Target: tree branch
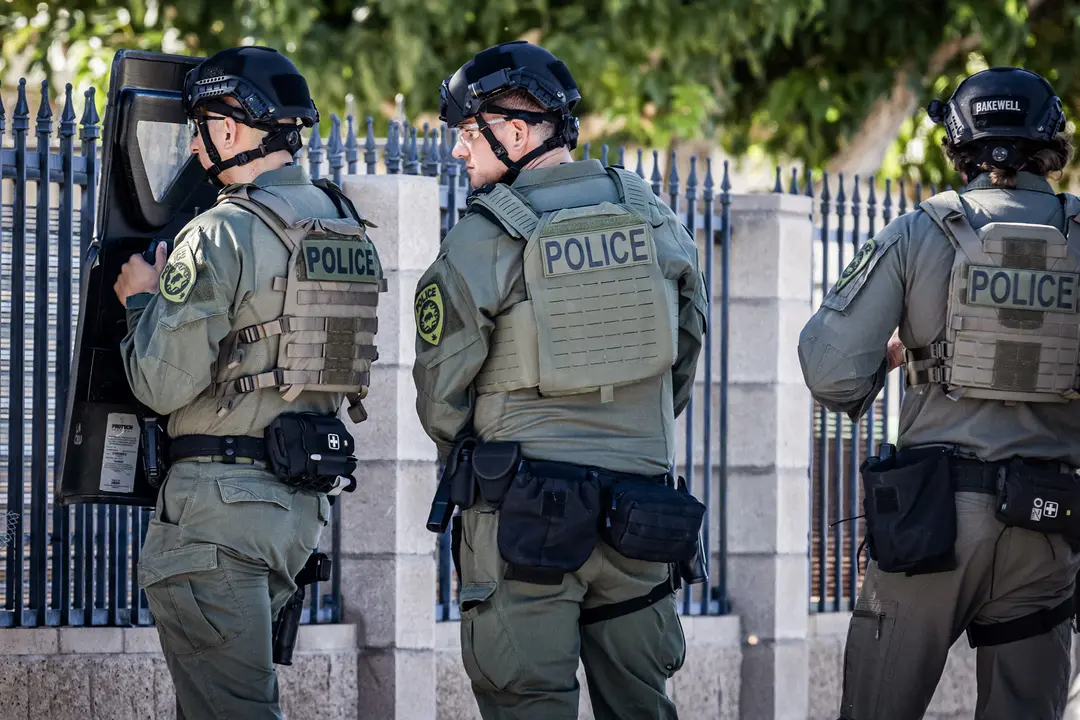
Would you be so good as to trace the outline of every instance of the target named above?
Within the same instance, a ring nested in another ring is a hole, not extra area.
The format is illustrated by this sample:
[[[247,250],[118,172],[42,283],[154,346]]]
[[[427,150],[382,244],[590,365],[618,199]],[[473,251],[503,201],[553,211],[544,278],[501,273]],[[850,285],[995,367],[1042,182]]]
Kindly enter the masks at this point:
[[[904,121],[915,112],[918,99],[910,79],[915,72],[915,62],[909,62],[896,73],[892,90],[889,95],[879,98],[871,107],[861,127],[848,144],[830,161],[828,170],[832,173],[838,172],[868,174],[877,170],[895,140]],[[959,55],[976,49],[982,41],[981,34],[975,33],[968,36],[949,39],[944,42],[930,55],[923,81],[931,81],[942,72],[947,65]],[[1043,0],[1029,0],[1029,4],[1039,5]]]

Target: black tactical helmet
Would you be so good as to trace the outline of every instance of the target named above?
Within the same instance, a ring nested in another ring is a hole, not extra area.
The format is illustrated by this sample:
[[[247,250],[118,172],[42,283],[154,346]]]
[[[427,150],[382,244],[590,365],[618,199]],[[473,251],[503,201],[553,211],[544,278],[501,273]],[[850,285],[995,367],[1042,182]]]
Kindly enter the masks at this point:
[[[296,119],[305,127],[312,127],[319,119],[319,113],[311,96],[305,79],[290,60],[274,49],[258,46],[244,46],[224,50],[210,57],[188,72],[185,78],[183,99],[186,114],[196,121],[208,153],[213,163],[209,171],[214,182],[223,170],[250,162],[265,155],[282,150],[295,154],[302,144]],[[222,161],[210,138],[207,122],[199,110],[211,111],[232,118],[238,122],[269,133],[258,149],[242,153],[227,161]],[[226,97],[232,97],[240,106],[224,102]]]
[[[983,139],[1014,139],[1044,142],[1052,141],[1066,126],[1061,102],[1049,82],[1036,73],[1013,67],[995,67],[975,74],[962,81],[946,104],[934,99],[928,104],[927,111],[934,123],[944,123],[950,145],[958,147]],[[987,148],[988,157],[981,160],[1000,167],[1019,167],[1025,160],[1008,142],[999,147]]]
[[[509,169],[508,177],[503,178],[504,182],[511,182],[525,165],[534,158],[554,148],[565,146],[572,150],[577,144],[578,122],[571,113],[581,97],[575,81],[566,66],[545,48],[523,41],[512,41],[488,48],[478,54],[442,83],[440,91],[440,119],[453,126],[473,117],[495,153]],[[555,133],[544,144],[516,162],[510,161],[507,152],[480,115],[481,111],[535,123],[549,121],[555,124]],[[523,91],[545,111],[535,112],[499,107],[497,98],[513,91]]]

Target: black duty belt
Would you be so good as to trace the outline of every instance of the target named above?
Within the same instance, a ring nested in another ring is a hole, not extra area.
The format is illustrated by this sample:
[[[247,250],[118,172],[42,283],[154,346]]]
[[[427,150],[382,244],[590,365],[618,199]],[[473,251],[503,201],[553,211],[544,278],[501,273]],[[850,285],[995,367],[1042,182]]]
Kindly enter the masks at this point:
[[[596,479],[602,488],[608,488],[620,481],[631,479],[645,480],[660,483],[667,482],[668,478],[667,474],[653,475],[645,475],[617,472],[595,467],[584,466],[570,463],[551,461],[543,461],[524,459],[522,465],[523,469],[527,469],[537,476],[582,481],[591,478]]]
[[[953,457],[949,459],[950,473],[956,491],[963,492],[973,492],[989,494],[996,494],[1000,475],[1005,463],[985,462],[973,459]]]
[[[208,458],[214,462],[231,463],[248,461],[265,462],[268,458],[263,438],[240,436],[185,435],[171,439],[169,450],[170,460],[174,462],[194,458]]]
[[[949,460],[950,472],[956,491],[976,492],[990,494],[997,494],[999,482],[1010,463],[1006,461],[986,462],[971,458],[951,457]],[[1036,471],[1045,472],[1049,471],[1069,474],[1073,471],[1069,466],[1055,461],[1037,460],[1022,460],[1023,464]]]

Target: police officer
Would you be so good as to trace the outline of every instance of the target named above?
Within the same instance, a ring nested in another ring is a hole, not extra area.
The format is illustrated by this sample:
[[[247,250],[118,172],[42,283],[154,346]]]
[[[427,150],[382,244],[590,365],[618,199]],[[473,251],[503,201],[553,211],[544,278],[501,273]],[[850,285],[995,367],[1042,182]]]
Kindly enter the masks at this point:
[[[941,192],[892,222],[861,248],[801,333],[799,351],[804,377],[814,397],[826,407],[857,420],[870,407],[892,369],[902,363],[906,387],[896,448],[885,446],[862,467],[870,558],[848,631],[841,711],[843,720],[921,719],[934,693],[951,646],[963,633],[977,652],[977,718],[1053,720],[1063,713],[1070,672],[1070,622],[1077,569],[1080,508],[1075,470],[1080,466],[1080,412],[1077,408],[1080,244],[1080,201],[1072,194],[1055,195],[1045,176],[1064,168],[1071,151],[1060,101],[1045,78],[1018,68],[996,67],[964,79],[948,102],[931,101],[929,116],[945,125],[944,150],[967,184],[960,192]]]
[[[665,483],[675,454],[675,419],[688,403],[703,335],[707,298],[693,239],[636,174],[592,160],[572,162],[578,127],[572,112],[581,95],[568,69],[546,49],[522,41],[486,48],[442,83],[441,118],[459,131],[453,157],[464,159],[473,190],[465,216],[445,236],[436,259],[417,284],[415,381],[419,419],[443,460],[455,465],[470,447],[477,495],[453,521],[454,553],[460,575],[462,658],[484,720],[503,718],[569,719],[578,717],[577,662],[584,661],[594,712],[598,720],[677,717],[664,685],[683,664],[685,646],[667,562],[680,551],[638,548],[628,533],[597,538],[606,511],[639,493],[656,493],[661,502],[697,513],[681,535],[674,524],[668,538],[695,539],[703,506]]]
[[[373,246],[363,238],[363,223],[346,198],[328,182],[316,185],[292,157],[300,147],[300,130],[319,120],[304,78],[289,59],[267,47],[228,48],[204,61],[185,77],[184,104],[192,129],[191,149],[220,191],[216,205],[192,220],[177,236],[171,255],[159,244],[153,266],[136,254],[126,263],[113,289],[127,311],[128,333],[121,346],[128,380],[139,402],[169,417],[171,465],[148,529],[139,562],[139,584],[146,592],[176,692],[180,715],[189,718],[280,718],[278,683],[272,660],[271,621],[297,588],[294,579],[318,544],[336,487],[304,485],[300,476],[280,469],[263,433],[283,418],[318,418],[331,425],[345,398],[364,394],[373,347],[375,283],[382,277]],[[309,232],[313,218],[339,232],[333,241]],[[339,261],[327,261],[323,246],[333,246]],[[353,401],[350,409],[355,421],[361,406]],[[281,429],[284,444],[292,442],[288,429]]]

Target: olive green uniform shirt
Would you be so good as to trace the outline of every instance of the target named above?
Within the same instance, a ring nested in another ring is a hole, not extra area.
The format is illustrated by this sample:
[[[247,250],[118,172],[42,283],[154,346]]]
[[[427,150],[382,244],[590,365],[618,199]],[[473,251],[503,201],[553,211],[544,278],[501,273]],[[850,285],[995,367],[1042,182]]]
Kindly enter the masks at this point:
[[[488,354],[495,317],[527,298],[523,274],[524,241],[512,237],[492,219],[479,212],[470,212],[444,237],[438,256],[417,284],[418,292],[435,282],[442,300],[441,336],[435,346],[417,334],[413,374],[417,390],[417,410],[422,426],[438,447],[440,458],[446,459],[456,439],[471,432],[484,441],[519,441],[525,458],[569,462],[623,472],[653,474],[666,472],[673,462],[676,443],[675,420],[689,401],[704,333],[708,293],[698,266],[697,246],[669,208],[654,197],[652,211],[653,236],[664,278],[678,289],[678,342],[676,362],[667,374],[614,389],[614,402],[602,404],[597,393],[542,398],[534,388],[478,395],[472,383]],[[619,203],[618,189],[599,161],[591,160],[523,171],[511,186],[528,201],[536,213],[603,202]]]
[[[876,235],[873,254],[854,279],[829,297],[844,309],[821,306],[800,334],[799,355],[805,380],[813,396],[827,408],[857,418],[864,414],[884,384],[887,340],[898,326],[900,339],[907,348],[923,347],[945,338],[948,293],[955,252],[947,236],[923,210],[917,210],[895,219]],[[955,445],[962,451],[987,462],[1017,456],[1059,460],[1080,467],[1080,403],[1021,403],[1009,405],[993,400],[947,398],[941,385],[923,385],[907,388],[901,409],[898,448],[942,443]],[[1064,231],[1065,218],[1062,203],[1045,180],[1030,173],[1019,173],[1016,190],[991,186],[988,173],[978,176],[960,192],[970,223],[976,230],[991,222],[1045,223]]]
[[[238,329],[273,320],[283,313],[285,293],[273,290],[273,278],[286,275],[290,253],[270,227],[248,211],[229,203],[212,207],[192,220],[178,235],[162,279],[161,292],[131,296],[127,304],[128,333],[120,345],[129,384],[138,400],[160,414],[170,414],[168,433],[172,438],[191,434],[262,436],[263,429],[282,412],[335,413],[345,397],[340,393],[302,392],[292,403],[284,401],[278,389],[270,388],[220,398],[200,394],[212,384],[276,368],[279,338],[275,336],[246,346],[235,367],[229,367],[227,336]],[[338,217],[332,200],[312,183],[306,170],[296,164],[260,174],[253,183],[287,198],[301,216]]]

